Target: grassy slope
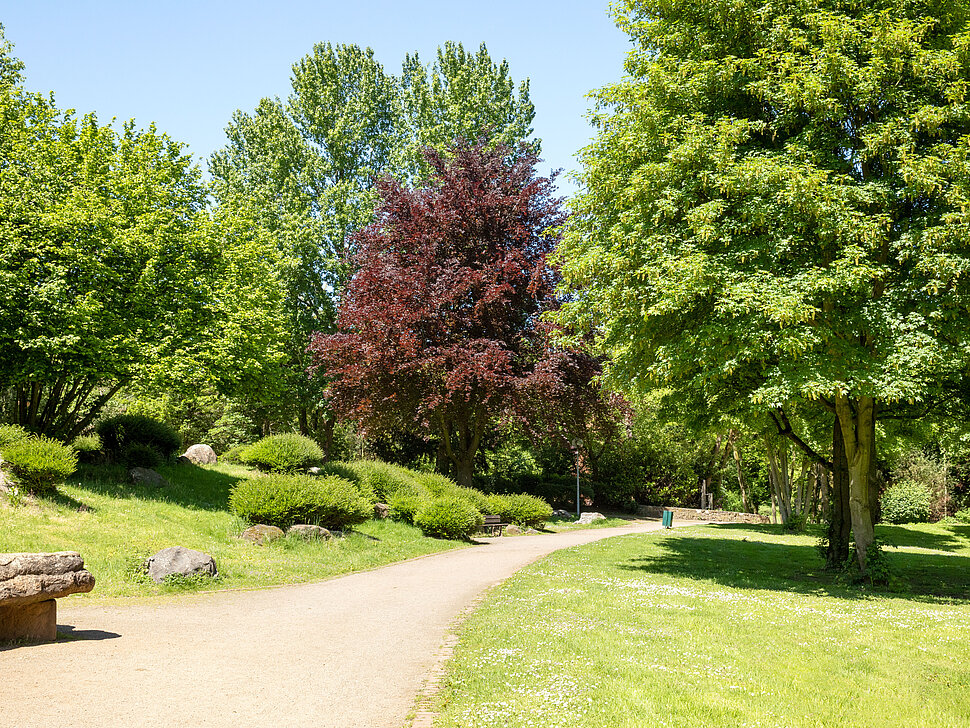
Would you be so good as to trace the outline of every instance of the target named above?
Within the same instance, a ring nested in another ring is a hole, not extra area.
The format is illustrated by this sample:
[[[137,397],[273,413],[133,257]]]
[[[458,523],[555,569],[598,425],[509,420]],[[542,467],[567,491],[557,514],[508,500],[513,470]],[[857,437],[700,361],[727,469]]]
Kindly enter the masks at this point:
[[[286,539],[261,548],[238,538],[246,524],[227,511],[228,492],[234,483],[252,473],[243,467],[221,464],[208,469],[184,465],[158,468],[173,485],[164,489],[124,484],[124,470],[82,470],[71,483],[60,488],[61,495],[56,502],[45,501],[13,507],[0,496],[0,552],[79,550],[98,583],[90,598],[158,594],[173,588],[155,585],[133,574],[138,563],[162,548],[179,545],[207,552],[215,558],[220,574],[216,588],[248,587],[307,581],[377,566],[420,555],[461,547],[460,543],[423,537],[418,529],[399,523],[370,521],[343,539],[312,543]]]
[[[507,582],[465,623],[436,725],[469,728],[535,726],[632,727],[647,726],[900,727],[970,726],[970,526],[879,527],[879,537],[900,546],[890,555],[899,576],[896,594],[840,585],[821,570],[812,535],[784,535],[771,527],[720,526],[616,538],[558,553],[524,570]]]

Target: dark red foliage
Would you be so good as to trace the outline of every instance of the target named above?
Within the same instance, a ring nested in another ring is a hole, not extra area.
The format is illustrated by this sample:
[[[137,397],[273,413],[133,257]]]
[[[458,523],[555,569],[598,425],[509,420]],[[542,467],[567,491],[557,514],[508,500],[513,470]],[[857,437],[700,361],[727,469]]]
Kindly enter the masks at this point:
[[[548,352],[540,314],[555,306],[555,275],[545,259],[557,240],[553,229],[565,221],[551,179],[535,175],[536,156],[523,151],[513,157],[507,149],[490,150],[480,145],[458,144],[448,158],[427,152],[434,173],[430,184],[412,189],[386,177],[377,184],[381,200],[375,222],[355,235],[354,275],[339,310],[336,335],[315,335],[311,345],[314,363],[330,381],[326,396],[338,413],[373,431],[405,427],[437,432],[461,480],[470,480],[472,459],[485,431],[499,414],[514,408],[518,396]]]

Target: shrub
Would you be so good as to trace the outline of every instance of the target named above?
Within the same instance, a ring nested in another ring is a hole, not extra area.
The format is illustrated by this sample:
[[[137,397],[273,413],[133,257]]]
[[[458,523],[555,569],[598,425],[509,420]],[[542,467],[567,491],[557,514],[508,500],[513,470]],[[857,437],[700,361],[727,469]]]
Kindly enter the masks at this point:
[[[362,498],[352,483],[336,476],[316,477],[299,474],[272,474],[238,482],[231,491],[229,503],[231,511],[251,524],[274,525],[284,530],[295,523],[315,524],[330,529],[342,530],[364,522],[370,518],[373,512],[371,504]]]
[[[248,446],[246,445],[235,445],[227,450],[218,457],[223,463],[229,463],[238,464],[242,463],[241,456]]]
[[[121,453],[121,461],[127,465],[132,467],[155,468],[164,461],[162,454],[153,446],[135,442],[127,445]]]
[[[30,435],[25,429],[18,425],[11,424],[0,425],[0,452],[3,452],[9,446],[27,439]]]
[[[55,492],[57,485],[61,483],[76,470],[77,456],[72,448],[58,441],[40,436],[32,436],[5,447],[4,454],[5,466],[12,474],[21,488],[36,495],[49,495]]]
[[[414,479],[428,491],[433,497],[438,498],[456,494],[458,487],[456,483],[446,476],[436,473],[414,472]]]
[[[428,503],[430,499],[413,491],[402,489],[388,498],[388,504],[391,509],[391,518],[411,524],[416,525],[415,519],[418,512]]]
[[[156,451],[159,461],[172,457],[181,448],[181,440],[177,431],[165,423],[143,415],[124,414],[108,418],[99,423],[96,429],[104,450],[114,461],[127,462],[127,455],[145,458],[146,447]]]
[[[492,511],[489,508],[490,501],[488,496],[477,489],[465,487],[456,487],[455,491],[455,495],[467,501],[483,514],[487,513],[491,515]]]
[[[954,518],[959,522],[964,523],[970,523],[970,509],[964,509],[958,511],[954,514]]]
[[[541,498],[527,494],[510,494],[506,495],[487,495],[490,512],[501,516],[503,521],[516,524],[525,527],[540,528],[552,516],[553,508]]]
[[[286,433],[267,437],[246,448],[240,455],[240,459],[245,463],[263,470],[278,472],[289,472],[319,464],[324,458],[323,450],[312,440],[296,433]]]
[[[881,500],[882,516],[887,523],[897,524],[915,522],[925,522],[929,519],[930,513],[931,494],[928,488],[924,485],[907,480],[903,480],[892,485],[884,493]]]
[[[414,518],[414,523],[427,536],[457,540],[467,539],[479,529],[485,521],[482,514],[473,506],[465,500],[454,496],[444,496],[426,502]]]

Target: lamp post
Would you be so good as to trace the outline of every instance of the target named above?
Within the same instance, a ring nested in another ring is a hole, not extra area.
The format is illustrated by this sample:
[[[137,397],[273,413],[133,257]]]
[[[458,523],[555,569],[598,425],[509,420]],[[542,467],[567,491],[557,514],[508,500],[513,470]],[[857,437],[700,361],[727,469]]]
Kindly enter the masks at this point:
[[[577,496],[576,501],[577,520],[580,516],[581,506],[579,464],[579,449],[583,444],[582,438],[574,438],[570,440],[570,446],[575,450],[576,468],[576,492]]]

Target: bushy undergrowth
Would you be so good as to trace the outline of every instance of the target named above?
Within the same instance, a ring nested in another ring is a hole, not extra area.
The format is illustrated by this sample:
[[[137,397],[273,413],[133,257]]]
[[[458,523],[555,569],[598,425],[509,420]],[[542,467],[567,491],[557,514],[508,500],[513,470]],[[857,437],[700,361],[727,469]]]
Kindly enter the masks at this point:
[[[0,454],[4,451],[6,447],[21,441],[25,440],[29,437],[29,433],[25,429],[18,425],[12,424],[4,424],[0,426]]]
[[[164,422],[143,415],[125,414],[108,418],[99,423],[96,429],[102,448],[113,461],[134,465],[151,467],[175,455],[181,447],[181,439],[177,431]]]
[[[272,525],[285,529],[296,523],[316,524],[331,529],[342,530],[367,521],[372,516],[372,506],[358,491],[350,481],[335,476],[317,477],[299,474],[272,474],[241,481],[235,485],[230,494],[229,505],[232,512],[252,524]]]
[[[552,515],[553,509],[543,499],[527,494],[508,494],[504,495],[492,495],[487,497],[487,501],[490,512],[501,516],[503,521],[516,524],[525,527],[540,528]]]
[[[266,437],[244,449],[238,456],[242,462],[262,470],[285,473],[317,465],[323,461],[324,455],[318,444],[312,440],[296,433],[285,433]]]
[[[457,540],[467,539],[479,529],[485,521],[482,515],[468,500],[452,495],[438,497],[424,503],[415,516],[414,523],[427,536]]]
[[[40,436],[31,436],[3,447],[4,468],[10,472],[20,488],[36,495],[50,495],[54,493],[58,485],[75,472],[77,465],[77,456],[72,448],[56,440]]]
[[[930,516],[931,494],[926,485],[907,480],[903,480],[892,485],[884,493],[881,500],[882,516],[884,521],[894,524],[927,522]]]

